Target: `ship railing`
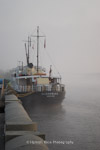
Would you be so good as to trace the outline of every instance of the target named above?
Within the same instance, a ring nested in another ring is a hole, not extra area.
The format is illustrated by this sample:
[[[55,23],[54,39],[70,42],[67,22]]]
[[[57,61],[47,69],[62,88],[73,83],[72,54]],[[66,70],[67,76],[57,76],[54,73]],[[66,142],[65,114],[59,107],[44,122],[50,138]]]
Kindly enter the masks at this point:
[[[52,86],[52,91],[58,92],[62,92],[65,91],[65,86],[62,84],[56,84]]]
[[[33,92],[34,91],[33,86],[27,86],[21,85],[17,87],[17,91],[24,93],[27,92]]]
[[[64,91],[65,88],[64,85],[48,86],[43,85],[33,86],[34,85],[30,86],[25,86],[27,85],[23,86],[25,85],[19,85],[21,86],[17,86],[16,90],[17,88],[17,91],[25,93],[26,92],[34,92],[32,91],[37,92],[52,92],[50,91],[55,92],[60,92]]]
[[[47,85],[45,86],[46,85],[38,86],[40,85],[36,86],[35,90],[38,92],[60,92],[64,91],[65,87],[64,89],[64,85],[59,85],[53,86],[49,85],[48,87]]]

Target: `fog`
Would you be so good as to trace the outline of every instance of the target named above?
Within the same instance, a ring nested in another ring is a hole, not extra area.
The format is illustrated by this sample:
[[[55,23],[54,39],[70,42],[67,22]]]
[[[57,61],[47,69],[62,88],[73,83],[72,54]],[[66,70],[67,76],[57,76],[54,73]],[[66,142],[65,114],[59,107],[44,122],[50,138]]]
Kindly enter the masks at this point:
[[[42,45],[43,41],[41,38],[41,43],[40,50],[43,55],[46,50],[52,59],[55,65],[63,77],[66,78],[67,73],[96,73],[100,72],[99,68],[100,60],[100,15],[100,1],[98,0],[41,0],[10,0],[8,1],[0,0],[0,69],[7,70],[13,68],[17,66],[19,60],[24,61],[24,65],[26,62],[25,53],[23,40],[27,40],[28,35],[33,34],[37,26],[39,26],[42,34],[46,34],[46,49],[44,50]],[[48,68],[50,64],[47,57],[43,64]],[[33,60],[33,52],[31,48],[30,52],[31,60]]]

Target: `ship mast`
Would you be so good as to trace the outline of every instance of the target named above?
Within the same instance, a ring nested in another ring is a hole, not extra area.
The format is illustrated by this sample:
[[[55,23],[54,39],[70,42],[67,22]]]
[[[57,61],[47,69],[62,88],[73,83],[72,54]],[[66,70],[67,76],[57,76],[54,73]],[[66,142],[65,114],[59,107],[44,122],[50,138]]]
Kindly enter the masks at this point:
[[[39,33],[39,26],[37,26],[37,35],[32,35],[32,37],[37,37],[37,74],[39,71],[39,38],[42,37],[46,37],[44,36],[40,36]]]
[[[28,35],[28,57],[27,55],[28,64],[29,66],[29,44],[30,40],[29,42],[30,39]]]
[[[28,35],[28,41],[23,41],[25,42],[25,50],[26,54],[27,66],[29,66],[29,49],[31,45],[31,41],[32,42],[30,37]],[[26,42],[27,42],[28,46],[28,51],[27,49]]]
[[[39,65],[39,25],[37,28],[37,71],[38,73]]]

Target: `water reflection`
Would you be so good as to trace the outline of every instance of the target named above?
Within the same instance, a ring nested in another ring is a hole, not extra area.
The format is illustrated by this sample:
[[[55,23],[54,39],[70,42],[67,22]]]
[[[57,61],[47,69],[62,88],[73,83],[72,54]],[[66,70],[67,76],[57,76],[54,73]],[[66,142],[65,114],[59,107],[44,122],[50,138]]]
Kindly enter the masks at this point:
[[[52,120],[56,115],[57,118],[61,116],[62,116],[62,113],[64,116],[65,111],[62,105],[62,103],[57,104],[51,103],[53,104],[37,104],[39,105],[35,104],[37,105],[32,105],[28,104],[28,106],[24,106],[26,110],[31,117],[36,116],[40,116],[38,117],[42,116],[43,118],[43,116],[52,117]]]

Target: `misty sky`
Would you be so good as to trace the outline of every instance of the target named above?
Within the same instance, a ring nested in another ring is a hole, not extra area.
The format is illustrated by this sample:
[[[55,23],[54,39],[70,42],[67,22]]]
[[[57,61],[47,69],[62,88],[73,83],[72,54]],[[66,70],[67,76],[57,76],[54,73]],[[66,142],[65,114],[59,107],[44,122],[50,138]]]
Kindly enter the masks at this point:
[[[28,35],[33,34],[34,30],[38,25],[40,27],[41,33],[45,34],[47,43],[46,50],[52,58],[55,65],[58,69],[61,74],[74,73],[83,73],[100,72],[100,0],[0,0],[0,69],[4,69],[4,70],[16,67],[18,60],[22,60],[26,63],[25,55],[24,44],[23,40],[26,40]],[[33,53],[30,49],[31,61],[33,58]],[[48,63],[44,62],[44,64],[48,64],[49,67],[49,62],[47,58]],[[42,38],[41,40],[41,46],[43,43]],[[42,52],[44,47],[40,46],[42,50]],[[40,55],[45,55],[44,52]]]

